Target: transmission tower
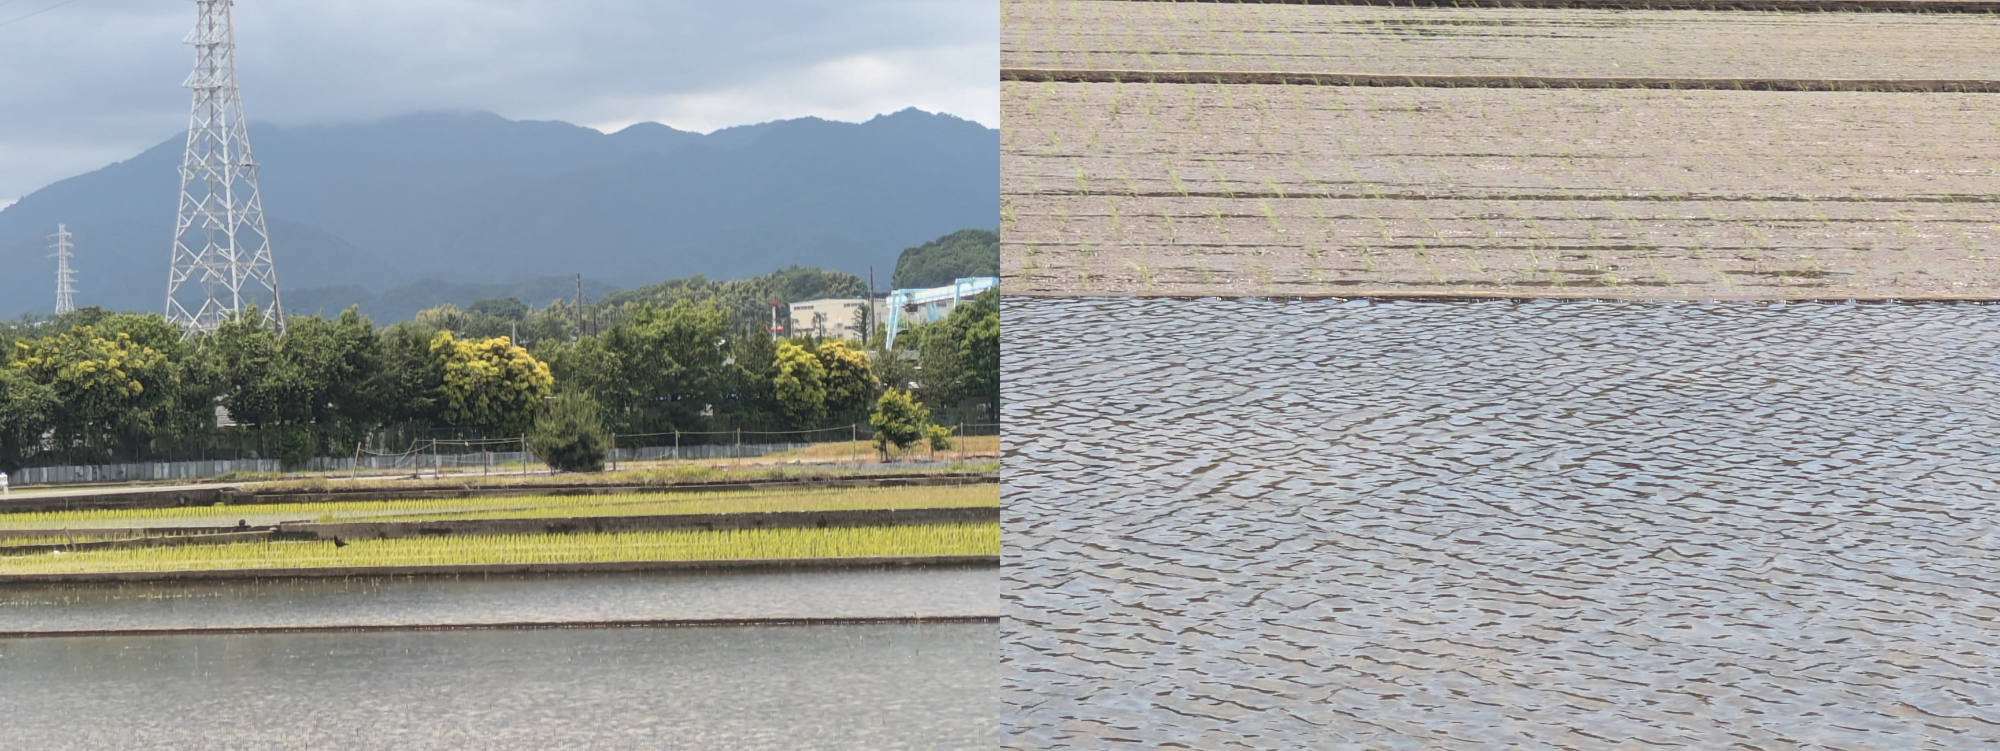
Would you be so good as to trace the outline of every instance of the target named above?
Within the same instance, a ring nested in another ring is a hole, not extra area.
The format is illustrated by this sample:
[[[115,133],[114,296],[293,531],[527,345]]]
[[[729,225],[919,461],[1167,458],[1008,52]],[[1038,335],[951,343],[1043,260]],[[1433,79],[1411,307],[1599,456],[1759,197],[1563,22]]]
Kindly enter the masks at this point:
[[[282,332],[284,318],[265,219],[235,74],[231,10],[234,0],[197,0],[199,22],[184,41],[197,49],[197,66],[184,85],[193,91],[192,113],[183,166],[178,216],[166,303],[166,318],[189,333],[209,331],[253,301],[260,304],[264,318]]]
[[[57,252],[52,256],[58,260],[55,313],[59,315],[72,312],[76,309],[73,300],[74,292],[74,274],[69,265],[69,260],[72,256],[71,234],[66,231],[66,224],[59,224],[59,230],[57,234],[49,236],[57,242],[52,248]]]

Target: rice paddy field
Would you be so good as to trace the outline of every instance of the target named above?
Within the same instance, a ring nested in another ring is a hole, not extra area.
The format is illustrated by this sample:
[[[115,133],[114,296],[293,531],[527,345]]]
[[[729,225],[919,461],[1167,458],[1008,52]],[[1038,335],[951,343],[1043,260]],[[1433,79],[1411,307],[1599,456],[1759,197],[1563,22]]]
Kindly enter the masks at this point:
[[[1703,12],[1023,0],[1003,2],[1003,275],[1010,294],[1546,296],[1722,299],[1995,298],[2000,282],[2000,92],[2000,17],[1977,14]],[[1366,86],[1202,82],[1201,73],[1277,72],[1374,76]],[[1753,90],[1778,77],[1833,90]]]
[[[386,539],[353,541],[341,548],[327,542],[262,542],[227,545],[127,549],[0,557],[0,575],[141,572],[505,564],[555,564],[607,562],[997,555],[1000,549],[998,524],[974,524],[863,528],[752,530]]]
[[[185,527],[226,527],[243,521],[257,527],[283,522],[420,521],[460,519],[543,518],[836,510],[998,506],[999,485],[985,484],[913,487],[750,491],[707,493],[641,493],[606,495],[566,495],[242,505],[0,514],[0,530],[73,530]],[[7,539],[6,544],[34,544]]]
[[[1734,13],[1554,8],[1431,8],[1251,3],[1121,2],[1101,0],[1009,0],[1003,3],[1002,66],[1009,68],[1151,71],[1279,71],[1471,76],[2000,80],[2000,56],[1991,54],[2000,31],[2000,16],[1977,14]]]
[[[148,547],[0,555],[0,575],[284,568],[627,562],[738,559],[969,555],[998,555],[998,524],[719,531],[420,537],[348,541],[344,548],[322,541],[233,541],[177,547]],[[243,523],[260,528],[281,523],[396,522],[478,519],[543,519],[763,512],[986,507],[998,506],[999,485],[989,483],[951,486],[601,495],[565,495],[217,506],[0,514],[0,533],[15,531],[21,535],[0,537],[0,546],[19,547],[209,532]]]

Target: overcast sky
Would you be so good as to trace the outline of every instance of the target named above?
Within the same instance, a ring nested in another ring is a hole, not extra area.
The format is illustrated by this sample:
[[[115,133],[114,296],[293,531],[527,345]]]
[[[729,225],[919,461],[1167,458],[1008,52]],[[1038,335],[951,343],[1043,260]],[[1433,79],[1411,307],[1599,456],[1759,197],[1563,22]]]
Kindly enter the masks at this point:
[[[420,110],[481,109],[515,119],[563,120],[609,131],[643,120],[701,132],[729,126],[807,115],[853,122],[911,106],[998,126],[998,2],[990,0],[238,0],[235,10],[240,85],[249,119],[286,125],[369,120]],[[0,0],[0,209],[40,187],[135,155],[186,128],[190,93],[180,86],[193,64],[193,49],[180,42],[193,25],[196,6],[187,0]]]

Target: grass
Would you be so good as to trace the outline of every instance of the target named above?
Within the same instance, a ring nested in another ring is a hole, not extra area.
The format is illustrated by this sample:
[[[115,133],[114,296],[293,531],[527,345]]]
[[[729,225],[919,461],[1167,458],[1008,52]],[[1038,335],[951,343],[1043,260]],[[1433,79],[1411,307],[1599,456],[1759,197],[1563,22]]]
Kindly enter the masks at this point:
[[[496,473],[491,475],[453,475],[448,472],[443,478],[434,479],[426,475],[408,479],[370,480],[358,484],[338,474],[307,477],[256,484],[248,489],[261,493],[320,492],[361,487],[369,489],[420,489],[433,488],[639,485],[662,486],[709,482],[761,482],[879,476],[880,470],[857,471],[851,467],[756,465],[747,462],[744,467],[717,466],[695,461],[647,462],[642,466],[613,472],[522,475]],[[998,472],[1000,464],[998,458],[975,458],[948,464],[941,468],[912,468],[906,471],[912,474],[939,474],[969,472]]]
[[[355,541],[342,549],[326,542],[265,542],[228,545],[93,551],[0,558],[0,575],[350,567],[764,559],[966,555],[998,555],[1001,546],[998,524],[974,524],[868,528],[803,529],[421,538]]]
[[[998,506],[999,485],[989,484],[949,486],[720,492],[714,493],[639,493],[608,495],[568,495],[279,504],[45,512],[0,515],[0,530],[74,529],[185,526],[230,526],[241,520],[260,526],[285,521],[408,521],[445,519],[552,518],[575,516],[611,516],[901,508]]]
[[[802,460],[833,461],[845,461],[857,457],[864,463],[877,463],[879,458],[869,441],[824,443],[790,451],[771,453],[759,458],[759,461],[798,461]],[[1000,452],[999,436],[962,436],[952,438],[953,447],[947,451],[933,452],[920,443],[902,451],[891,448],[890,455],[891,461],[901,459],[928,460],[934,455],[939,459],[978,456],[997,456]]]

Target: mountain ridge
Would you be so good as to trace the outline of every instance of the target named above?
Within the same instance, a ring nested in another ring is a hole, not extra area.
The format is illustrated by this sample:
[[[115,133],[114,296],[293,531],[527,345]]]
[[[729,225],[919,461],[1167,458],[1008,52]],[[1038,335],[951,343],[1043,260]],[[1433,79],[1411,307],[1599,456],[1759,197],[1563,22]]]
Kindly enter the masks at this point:
[[[696,133],[644,122],[609,133],[558,121],[513,121],[488,112],[431,112],[367,122],[290,127],[255,125],[252,135],[282,289],[360,287],[375,295],[425,279],[454,284],[517,284],[543,277],[582,275],[624,288],[697,274],[717,279],[748,278],[797,263],[866,276],[871,265],[887,274],[901,250],[966,227],[998,225],[998,131],[951,116],[907,109],[856,124],[801,117]],[[0,261],[13,272],[0,277],[0,316],[49,310],[55,273],[44,238],[63,222],[77,235],[78,304],[151,311],[163,301],[181,141],[178,136],[120,162],[52,184],[0,210]]]

